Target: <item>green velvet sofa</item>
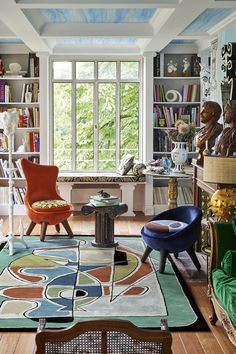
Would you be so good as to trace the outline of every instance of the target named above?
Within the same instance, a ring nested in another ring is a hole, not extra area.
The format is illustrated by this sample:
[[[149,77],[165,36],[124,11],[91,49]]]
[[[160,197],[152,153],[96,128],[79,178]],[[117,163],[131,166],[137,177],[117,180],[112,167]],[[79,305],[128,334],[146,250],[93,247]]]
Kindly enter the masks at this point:
[[[210,222],[211,246],[211,250],[210,263],[208,273],[208,279],[209,283],[208,288],[208,293],[212,306],[212,315],[210,316],[210,320],[213,325],[219,320],[222,324],[227,333],[228,336],[232,343],[236,346],[236,217],[234,217],[232,222]]]

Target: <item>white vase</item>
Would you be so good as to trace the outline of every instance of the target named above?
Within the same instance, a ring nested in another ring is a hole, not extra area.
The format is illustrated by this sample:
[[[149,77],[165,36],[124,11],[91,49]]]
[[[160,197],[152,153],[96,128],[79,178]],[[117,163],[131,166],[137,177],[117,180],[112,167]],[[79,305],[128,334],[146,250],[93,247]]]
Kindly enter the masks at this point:
[[[171,158],[175,165],[174,169],[171,171],[174,173],[184,173],[184,171],[183,166],[187,159],[188,155],[187,146],[187,142],[173,142],[174,146],[174,148],[171,152]]]

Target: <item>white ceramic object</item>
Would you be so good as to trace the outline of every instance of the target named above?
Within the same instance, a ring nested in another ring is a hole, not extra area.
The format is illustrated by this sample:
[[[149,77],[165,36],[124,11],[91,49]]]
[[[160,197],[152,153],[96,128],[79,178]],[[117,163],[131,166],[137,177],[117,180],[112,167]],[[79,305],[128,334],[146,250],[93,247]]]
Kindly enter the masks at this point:
[[[173,163],[174,161],[175,166],[173,170],[174,173],[183,173],[184,171],[183,166],[187,159],[188,155],[187,146],[187,142],[173,142],[174,146],[175,144],[174,148],[171,152],[171,156]]]
[[[21,71],[21,65],[18,63],[11,63],[10,65],[9,63],[9,68],[11,72],[16,73]]]
[[[179,91],[175,90],[170,90],[166,92],[166,98],[167,102],[181,102],[182,100],[182,96]]]

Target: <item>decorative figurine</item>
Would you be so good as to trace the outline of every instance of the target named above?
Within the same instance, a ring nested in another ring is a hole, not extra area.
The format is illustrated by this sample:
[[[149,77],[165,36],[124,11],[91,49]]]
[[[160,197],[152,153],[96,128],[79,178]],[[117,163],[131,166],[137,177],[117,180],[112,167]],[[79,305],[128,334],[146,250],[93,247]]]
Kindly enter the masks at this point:
[[[169,60],[169,62],[167,64],[167,75],[170,76],[177,76],[177,63],[174,63],[173,60]]]
[[[215,144],[215,140],[217,136],[219,136],[223,129],[223,125],[217,122],[220,118],[222,111],[220,106],[217,102],[211,101],[207,101],[203,104],[203,108],[200,114],[201,122],[206,125],[200,129],[196,135],[196,147],[199,153],[197,164],[203,165],[203,151],[206,149],[211,151]]]
[[[102,190],[98,192],[99,195],[104,198],[109,198],[110,196],[110,194],[106,192],[105,192]]]
[[[216,153],[222,156],[233,156],[236,151],[236,100],[231,100],[226,104],[223,115],[224,117],[224,121],[228,126],[223,130],[219,140],[216,145],[215,148]]]
[[[186,56],[183,60],[182,68],[183,66],[182,72],[182,76],[189,76],[190,74],[190,63],[187,57]]]

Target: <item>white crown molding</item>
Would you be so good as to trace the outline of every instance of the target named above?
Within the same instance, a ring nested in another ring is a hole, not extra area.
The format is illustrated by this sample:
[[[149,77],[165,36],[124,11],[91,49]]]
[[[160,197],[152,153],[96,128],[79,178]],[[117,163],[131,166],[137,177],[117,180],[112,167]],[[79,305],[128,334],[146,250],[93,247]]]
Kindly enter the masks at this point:
[[[25,8],[29,9],[36,8],[38,9],[43,8],[161,8],[176,7],[181,0],[130,0],[80,0],[81,1],[75,0],[50,0],[52,1],[44,0],[19,0],[15,2],[19,8],[23,9]]]
[[[119,37],[129,38],[131,37],[138,38],[148,38],[153,36],[153,29],[151,25],[146,23],[133,24],[119,23],[111,23],[107,24],[101,23],[96,24],[82,23],[70,24],[72,23],[64,23],[62,24],[46,24],[41,30],[40,35],[44,38],[51,38],[55,37],[59,38],[74,37]]]

